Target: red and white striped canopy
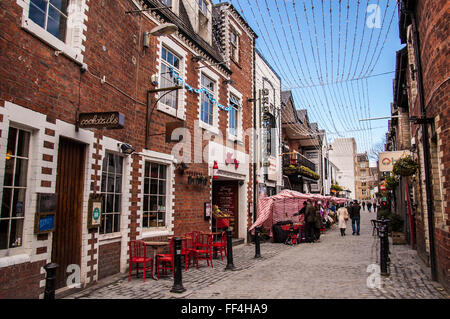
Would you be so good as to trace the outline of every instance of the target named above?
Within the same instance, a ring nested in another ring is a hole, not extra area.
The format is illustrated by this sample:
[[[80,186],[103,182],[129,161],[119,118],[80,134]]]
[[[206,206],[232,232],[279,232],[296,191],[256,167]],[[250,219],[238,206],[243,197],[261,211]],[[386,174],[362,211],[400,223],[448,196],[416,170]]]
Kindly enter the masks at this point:
[[[311,199],[313,201],[318,201],[336,203],[343,203],[349,200],[345,198],[339,198],[331,196],[325,196],[318,194],[306,194],[291,190],[284,190],[279,193],[270,197],[261,197],[258,202],[257,213],[257,219],[249,229],[251,232],[254,228],[262,226],[271,230],[273,224],[285,220],[291,220],[295,222],[302,222],[303,216],[292,216],[296,213],[303,207],[304,203],[307,199]]]

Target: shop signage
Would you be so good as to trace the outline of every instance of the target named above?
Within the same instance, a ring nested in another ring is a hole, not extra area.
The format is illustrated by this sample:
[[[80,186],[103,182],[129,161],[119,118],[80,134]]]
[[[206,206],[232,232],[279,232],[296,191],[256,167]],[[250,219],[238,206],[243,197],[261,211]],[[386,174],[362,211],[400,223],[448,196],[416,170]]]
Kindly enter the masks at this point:
[[[125,117],[122,113],[118,112],[95,112],[91,113],[80,113],[78,117],[78,128],[86,128],[107,129],[122,129],[124,126]]]
[[[37,193],[37,204],[35,220],[35,234],[41,234],[48,233],[54,231],[55,226],[56,206],[57,201],[57,197],[55,193]]]
[[[92,228],[99,227],[101,223],[101,217],[103,210],[103,195],[101,194],[90,194],[90,197],[88,203],[88,228]]]
[[[239,161],[236,158],[232,159],[232,156],[233,154],[229,152],[228,151],[227,156],[225,160],[225,163],[226,165],[234,163],[233,164],[235,165],[235,169],[238,169],[239,165]]]
[[[379,171],[382,172],[391,172],[393,169],[394,162],[404,156],[410,155],[410,151],[408,150],[401,150],[403,151],[382,152],[379,153]]]
[[[268,180],[274,181],[277,180],[277,162],[275,157],[271,156],[268,158],[268,162],[267,175]]]

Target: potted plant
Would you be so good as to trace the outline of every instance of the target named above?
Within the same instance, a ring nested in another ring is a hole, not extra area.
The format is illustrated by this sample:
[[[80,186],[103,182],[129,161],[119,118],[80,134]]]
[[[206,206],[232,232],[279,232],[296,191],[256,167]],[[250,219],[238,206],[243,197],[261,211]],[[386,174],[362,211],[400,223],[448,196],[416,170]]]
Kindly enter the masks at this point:
[[[393,166],[393,172],[395,175],[406,176],[410,176],[415,174],[418,168],[418,164],[414,161],[410,155],[409,155],[402,157],[396,161],[395,162]]]
[[[283,170],[284,174],[289,175],[291,175],[297,173],[297,167],[294,165],[289,165],[289,166],[284,168]]]
[[[401,244],[405,244],[406,240],[405,235],[403,231],[403,226],[404,222],[402,218],[399,215],[395,214],[391,214],[389,217],[390,221],[390,225],[392,237],[392,243],[395,245]]]

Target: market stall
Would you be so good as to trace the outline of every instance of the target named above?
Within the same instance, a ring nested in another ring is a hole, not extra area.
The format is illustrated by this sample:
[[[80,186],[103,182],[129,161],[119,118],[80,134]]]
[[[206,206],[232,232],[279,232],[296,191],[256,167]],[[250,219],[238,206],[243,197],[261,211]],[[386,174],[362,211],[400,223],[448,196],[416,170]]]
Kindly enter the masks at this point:
[[[318,194],[306,194],[291,190],[284,190],[273,196],[260,198],[258,203],[257,212],[257,218],[253,225],[249,229],[253,234],[255,227],[261,227],[269,230],[269,236],[273,237],[273,226],[290,223],[297,224],[304,224],[304,216],[297,213],[302,209],[305,204],[306,200],[311,199],[316,206],[319,202],[323,207],[323,217],[326,218],[329,212],[328,207],[330,203],[338,204],[345,203],[348,199],[329,196],[325,196]]]

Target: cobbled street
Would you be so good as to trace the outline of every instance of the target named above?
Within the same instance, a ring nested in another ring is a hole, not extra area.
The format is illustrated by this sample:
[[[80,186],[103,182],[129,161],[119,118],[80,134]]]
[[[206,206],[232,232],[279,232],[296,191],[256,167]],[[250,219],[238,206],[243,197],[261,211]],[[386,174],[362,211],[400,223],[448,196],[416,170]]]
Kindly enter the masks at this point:
[[[173,277],[162,278],[158,281],[149,279],[143,284],[141,275],[138,279],[134,273],[129,283],[126,274],[120,274],[99,282],[94,286],[65,298],[88,299],[168,299],[175,298],[198,299],[297,299],[307,298],[332,299],[338,298],[391,299],[415,298],[422,299],[449,299],[448,295],[439,283],[430,281],[429,270],[408,245],[390,245],[390,276],[381,278],[381,288],[368,288],[369,276],[373,276],[368,267],[379,262],[379,238],[372,236],[371,220],[376,214],[363,211],[361,215],[361,236],[352,236],[351,223],[347,226],[346,236],[342,238],[336,224],[323,235],[319,243],[309,244],[305,243],[295,246],[281,244],[265,243],[261,245],[261,259],[254,259],[254,245],[241,245],[233,248],[235,271],[225,271],[226,260],[214,260],[214,268],[208,267],[203,260],[199,269],[192,267],[187,271],[183,271],[183,285],[187,292],[180,294],[169,293],[173,283]]]

